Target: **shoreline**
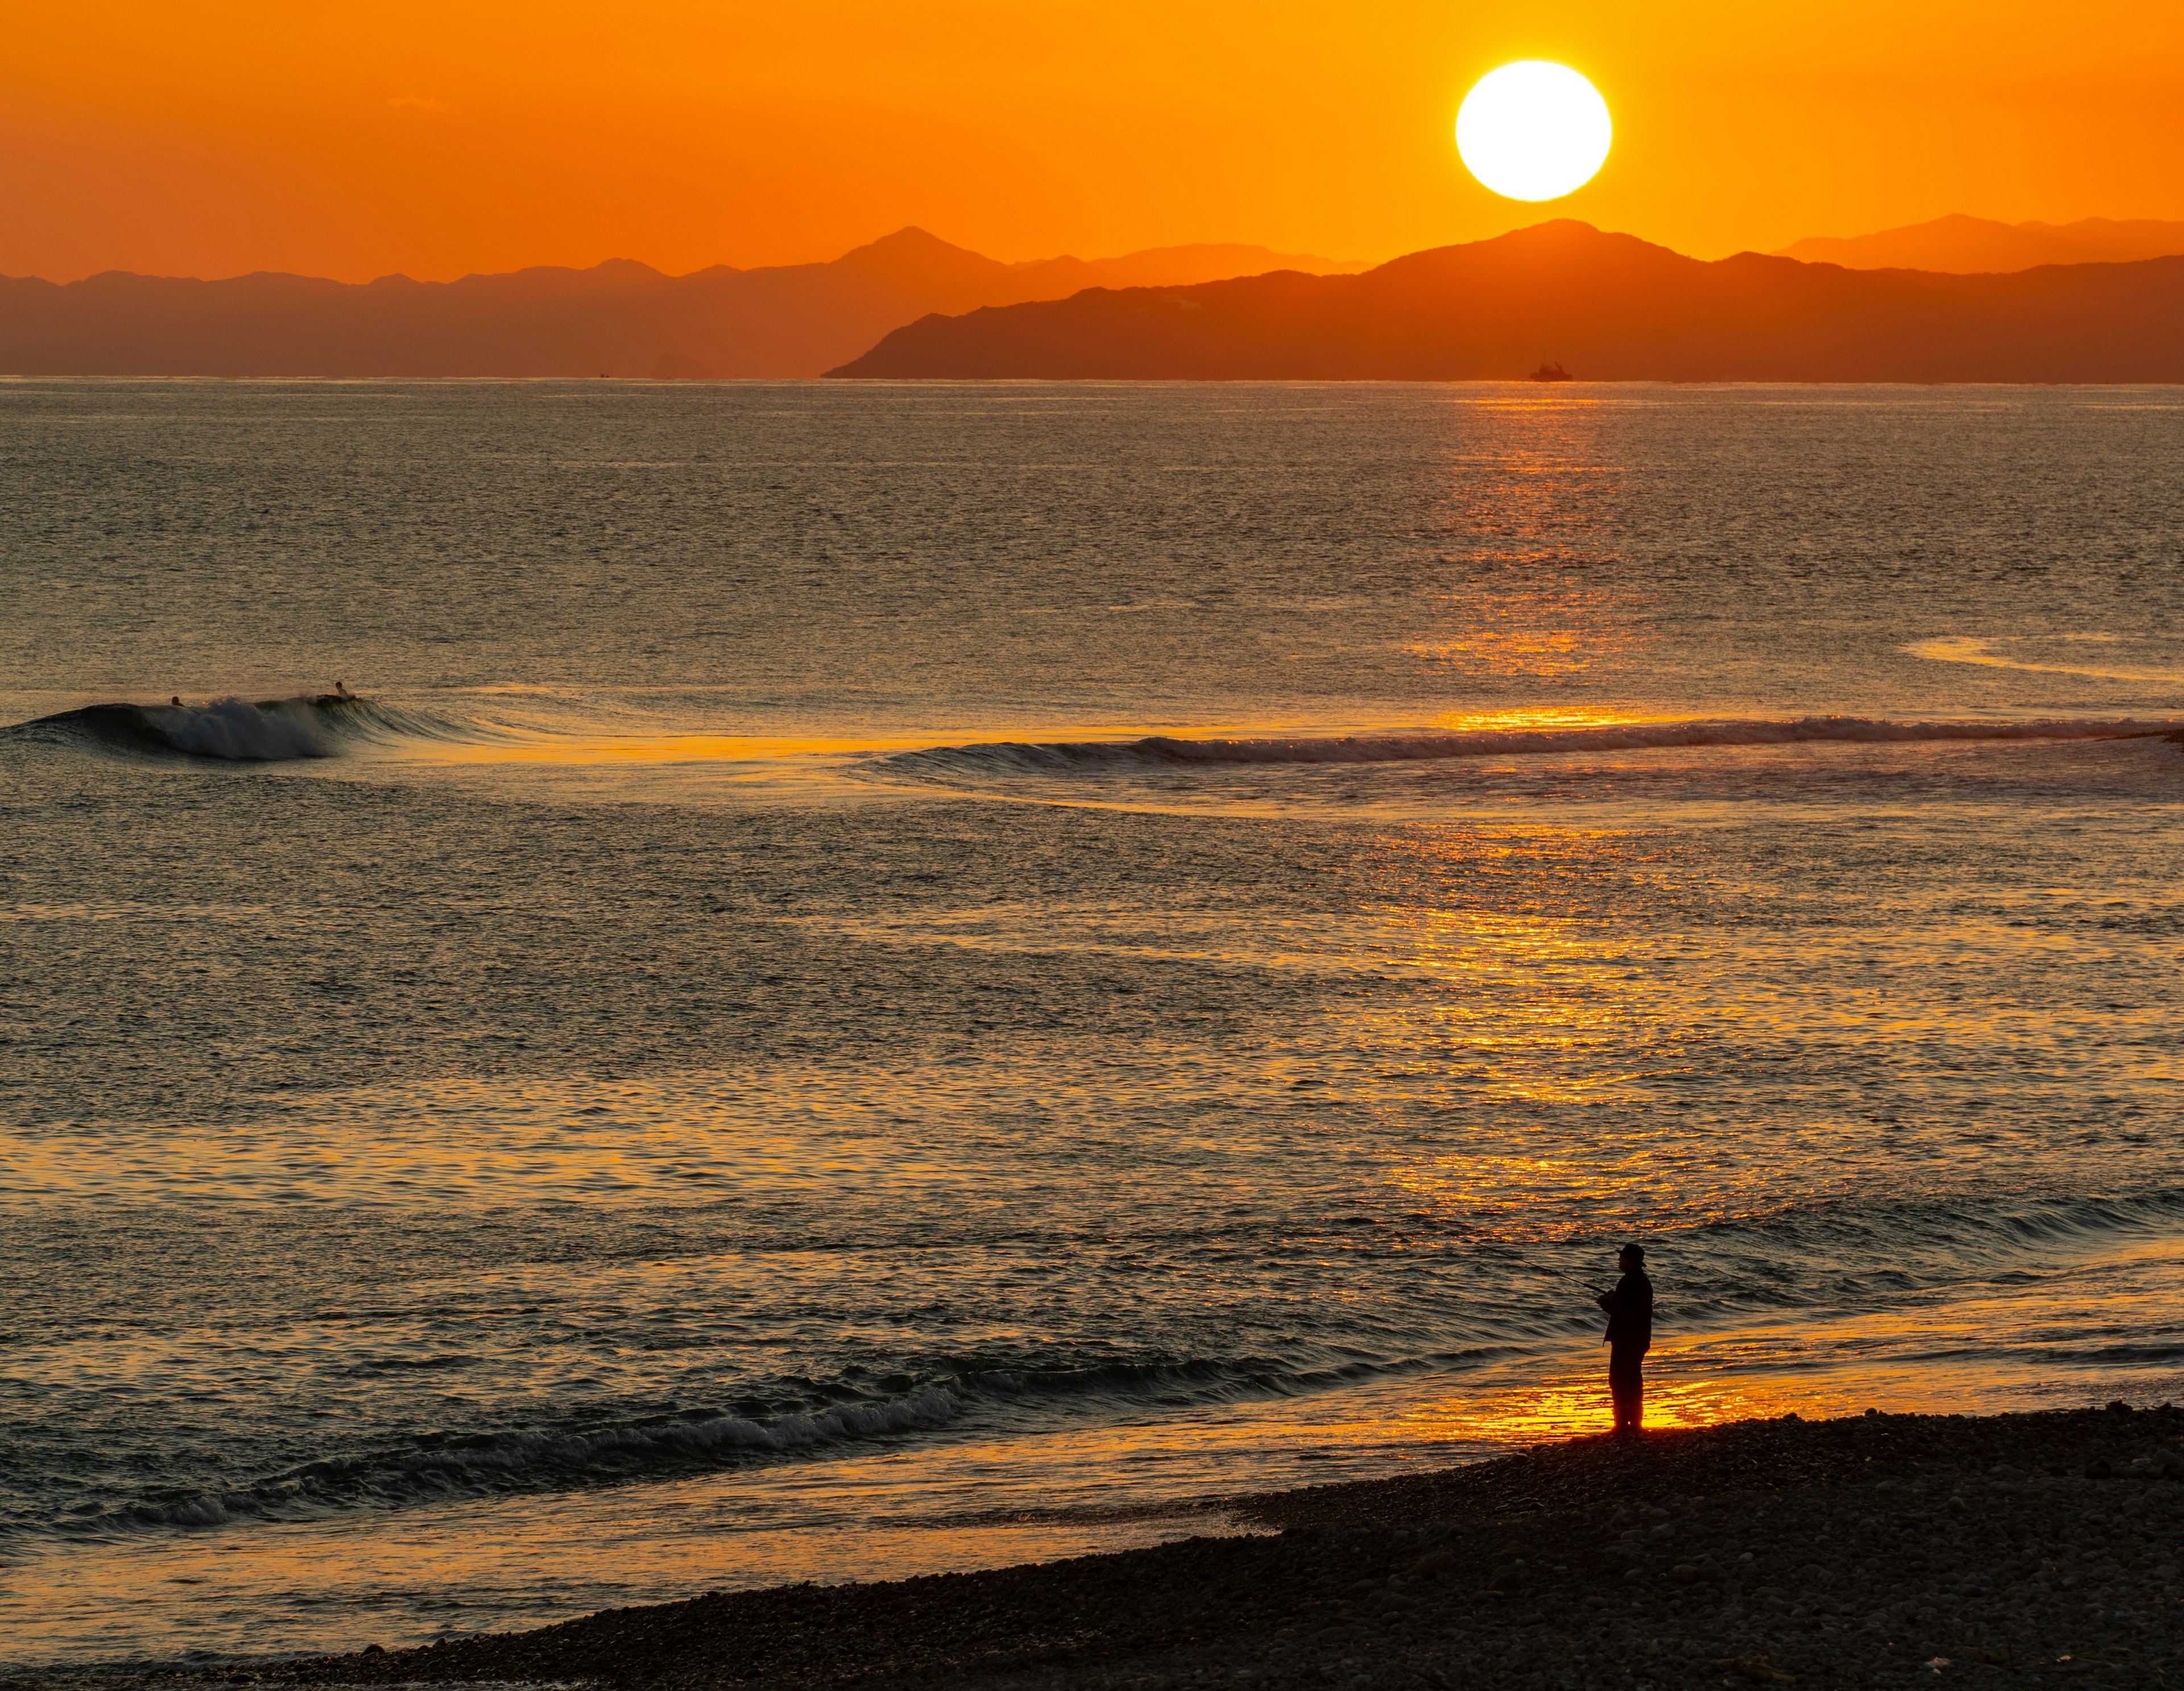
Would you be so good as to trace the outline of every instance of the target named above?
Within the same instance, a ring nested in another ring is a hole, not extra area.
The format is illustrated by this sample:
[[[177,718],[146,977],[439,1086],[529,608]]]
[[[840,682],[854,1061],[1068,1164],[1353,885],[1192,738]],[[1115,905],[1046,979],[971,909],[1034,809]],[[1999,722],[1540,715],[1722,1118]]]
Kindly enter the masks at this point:
[[[132,1671],[36,1671],[0,1677],[0,1691],[81,1685],[185,1688],[542,1683],[698,1688],[990,1687],[995,1691],[1114,1691],[1208,1684],[1451,1688],[1927,1683],[1939,1675],[1994,1685],[2175,1683],[2184,1673],[2184,1409],[2110,1408],[1975,1416],[1867,1414],[1834,1420],[1775,1420],[1572,1441],[1457,1468],[1212,1500],[1224,1512],[1272,1532],[1182,1541],[1054,1562],[866,1584],[775,1588],[606,1611],[530,1632],[486,1635],[410,1649]]]

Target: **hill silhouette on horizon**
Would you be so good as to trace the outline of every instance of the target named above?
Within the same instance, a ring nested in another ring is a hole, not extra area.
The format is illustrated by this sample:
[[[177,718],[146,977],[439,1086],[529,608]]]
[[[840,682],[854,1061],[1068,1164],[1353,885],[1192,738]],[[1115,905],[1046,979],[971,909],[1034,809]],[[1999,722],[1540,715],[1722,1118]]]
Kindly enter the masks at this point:
[[[856,354],[892,328],[928,314],[1064,296],[1089,286],[1177,285],[1278,268],[1341,264],[1236,244],[1170,247],[1091,261],[1069,256],[1012,265],[988,258],[910,226],[822,264],[738,270],[721,265],[674,277],[633,260],[612,260],[586,270],[546,266],[432,283],[393,275],[362,285],[270,272],[211,281],[109,272],[63,285],[33,278],[0,278],[0,371],[20,375],[273,377],[810,377]]]
[[[844,377],[1428,380],[1516,378],[1553,360],[1578,379],[1695,381],[2026,382],[2184,382],[2184,256],[1986,275],[1854,270],[1749,253],[1709,263],[1572,220],[1557,220],[1487,240],[1412,254],[1358,275],[1314,276],[1292,271],[1178,287],[1084,291],[1069,299],[931,316],[892,332],[866,355],[828,373]]]
[[[2184,221],[2086,218],[2063,226],[2035,221],[2013,225],[1960,214],[1852,237],[1807,237],[1778,251],[1777,255],[1809,263],[1831,263],[1854,269],[1895,268],[1964,274],[2014,272],[2047,265],[2132,262],[2184,254]]]

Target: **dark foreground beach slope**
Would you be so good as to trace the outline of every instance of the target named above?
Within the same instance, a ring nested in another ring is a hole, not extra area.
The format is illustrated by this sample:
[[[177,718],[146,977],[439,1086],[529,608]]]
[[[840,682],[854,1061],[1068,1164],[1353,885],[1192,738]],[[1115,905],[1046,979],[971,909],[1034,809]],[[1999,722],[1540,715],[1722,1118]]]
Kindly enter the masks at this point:
[[[99,1681],[187,1686],[556,1683],[634,1687],[1167,1688],[1217,1683],[1301,1687],[1897,1686],[2176,1685],[2183,1676],[2184,1412],[2112,1409],[1981,1418],[1875,1415],[1811,1424],[1790,1418],[1620,1441],[1593,1438],[1462,1469],[1233,1500],[1229,1508],[1272,1536],[1206,1539],[1038,1566],[862,1586],[777,1588],[607,1613],[537,1632],[355,1655]]]
[[[1418,253],[1355,276],[1282,273],[1188,287],[1088,291],[1066,300],[927,318],[894,331],[862,357],[829,373],[855,377],[1445,380],[1518,377],[1552,360],[1582,380],[2144,382],[2184,381],[2184,257],[2039,268],[2003,276],[1854,270],[1747,253],[1711,263],[1566,219],[1474,243]]]
[[[365,285],[270,272],[214,281],[109,272],[64,286],[34,278],[0,278],[0,374],[130,376],[785,377],[816,376],[897,326],[927,313],[1064,296],[1084,287],[1184,283],[1282,268],[1340,269],[1329,262],[1231,244],[1165,248],[1093,261],[1068,257],[1006,265],[910,226],[826,263],[740,270],[721,265],[674,277],[634,261],[614,260],[585,270],[548,266],[433,283],[393,275]]]

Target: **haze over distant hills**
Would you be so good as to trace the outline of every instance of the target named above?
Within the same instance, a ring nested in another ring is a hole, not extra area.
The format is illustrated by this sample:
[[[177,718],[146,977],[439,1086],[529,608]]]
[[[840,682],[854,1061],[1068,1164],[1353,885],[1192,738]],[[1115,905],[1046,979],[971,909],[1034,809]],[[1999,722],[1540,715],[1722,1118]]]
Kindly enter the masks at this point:
[[[1745,254],[1712,264],[1568,220],[1402,258],[1373,269],[1235,245],[1155,248],[1116,259],[1003,264],[909,227],[824,264],[669,275],[628,260],[420,283],[398,276],[361,285],[268,273],[209,282],[111,272],[67,285],[0,277],[0,371],[25,374],[386,377],[800,377],[817,376],[1463,378],[1520,376],[1550,360],[1589,378],[2048,381],[2184,381],[2184,256],[2113,260],[2149,246],[2184,248],[2184,224],[2094,220],[2053,226],[1952,218],[1845,242],[1801,241],[1790,256]],[[2058,243],[2102,261],[2057,265]]]
[[[2184,221],[2088,218],[2062,226],[2032,221],[2015,225],[1954,214],[1923,223],[1853,237],[1808,237],[1780,250],[1779,255],[1809,263],[1830,263],[1856,269],[1898,268],[1953,273],[2013,272],[2041,265],[2136,261],[2184,253]]]
[[[929,317],[898,330],[833,376],[875,377],[1440,380],[1518,377],[1552,360],[1579,378],[1908,382],[2184,382],[2184,256],[1986,276],[1855,270],[1747,253],[1711,263],[1565,219],[1481,242],[1413,254],[1358,276],[1312,276],[1290,272],[1181,287],[1084,292],[1066,299]]]
[[[1237,244],[1170,247],[1089,262],[1072,256],[1010,265],[907,227],[827,263],[740,271],[719,265],[677,278],[632,261],[611,260],[586,271],[544,267],[435,284],[394,276],[362,285],[267,272],[212,282],[110,272],[63,286],[32,278],[0,278],[0,371],[26,375],[796,377],[815,375],[862,351],[889,330],[929,313],[1064,296],[1084,287],[1183,284],[1275,269],[1335,271],[1363,267]]]

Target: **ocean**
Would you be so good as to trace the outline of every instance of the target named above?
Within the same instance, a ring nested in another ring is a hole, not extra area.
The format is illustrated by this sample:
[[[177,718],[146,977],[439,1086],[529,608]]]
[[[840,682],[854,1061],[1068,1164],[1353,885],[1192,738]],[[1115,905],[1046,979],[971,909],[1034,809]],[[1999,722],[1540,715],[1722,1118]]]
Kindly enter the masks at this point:
[[[2121,388],[13,381],[0,382],[0,1658],[47,1665],[398,1645],[731,1587],[983,1566],[1232,1528],[1210,1499],[1474,1459],[1606,1425],[1596,1287],[1641,1241],[1659,1295],[1649,1420],[2161,1401],[2184,1392],[2184,1171],[2178,1141],[2184,989],[2184,391]]]

